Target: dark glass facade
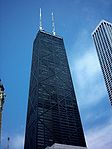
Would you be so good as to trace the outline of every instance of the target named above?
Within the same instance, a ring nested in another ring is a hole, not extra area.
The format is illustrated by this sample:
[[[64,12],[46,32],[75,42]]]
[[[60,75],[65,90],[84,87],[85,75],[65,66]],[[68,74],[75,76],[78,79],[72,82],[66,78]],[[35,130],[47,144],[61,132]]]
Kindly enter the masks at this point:
[[[28,106],[27,118],[26,127],[25,142],[24,149],[45,149],[45,147],[53,145],[55,143],[65,144],[86,147],[83,131],[77,104],[71,77],[68,63],[65,50],[63,39],[60,37],[54,36],[50,34],[43,31],[39,31],[33,45],[33,51],[32,62],[31,73],[29,93]]]
[[[104,77],[104,78],[106,85],[107,89],[111,104],[112,106],[112,24],[106,21],[101,21],[97,28],[95,30],[92,35],[93,37],[97,52],[100,63]]]

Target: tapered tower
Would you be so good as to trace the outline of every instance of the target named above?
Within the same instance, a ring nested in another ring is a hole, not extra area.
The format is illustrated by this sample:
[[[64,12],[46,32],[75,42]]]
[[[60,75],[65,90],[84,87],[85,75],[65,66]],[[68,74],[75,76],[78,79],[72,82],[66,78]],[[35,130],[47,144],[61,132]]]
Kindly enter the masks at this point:
[[[33,44],[33,50],[32,61],[30,81],[28,107],[26,126],[25,142],[24,149],[44,149],[48,146],[52,146],[54,143],[70,145],[75,146],[86,147],[85,139],[84,136],[80,117],[73,85],[69,67],[64,45],[63,38],[59,36],[55,35],[54,25],[53,25],[53,32],[51,33],[41,30],[39,30]],[[52,13],[52,20],[54,24],[54,18]]]

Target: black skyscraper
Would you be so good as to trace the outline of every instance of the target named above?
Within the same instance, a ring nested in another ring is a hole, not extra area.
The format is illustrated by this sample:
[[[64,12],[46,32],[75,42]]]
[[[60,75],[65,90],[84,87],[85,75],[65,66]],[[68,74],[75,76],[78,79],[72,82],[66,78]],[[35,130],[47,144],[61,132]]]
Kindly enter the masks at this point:
[[[31,73],[29,93],[28,108],[26,127],[25,141],[25,145],[24,149],[45,149],[45,147],[50,146],[55,143],[66,144],[70,145],[86,147],[83,131],[77,104],[72,81],[71,77],[68,63],[65,50],[64,43],[62,38],[48,33],[43,31],[39,31],[33,45],[33,51],[32,62]]]

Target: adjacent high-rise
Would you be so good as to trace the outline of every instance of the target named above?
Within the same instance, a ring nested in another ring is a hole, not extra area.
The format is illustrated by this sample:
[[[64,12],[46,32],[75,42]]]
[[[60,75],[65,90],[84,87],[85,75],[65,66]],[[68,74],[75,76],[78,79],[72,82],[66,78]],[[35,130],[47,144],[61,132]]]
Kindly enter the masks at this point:
[[[104,20],[103,21],[102,20],[93,32],[92,35],[94,41],[98,56],[102,70],[107,89],[111,104],[112,106],[112,24]]]
[[[69,67],[66,54],[64,45],[63,38],[55,35],[54,20],[52,13],[53,26],[53,30],[52,34],[42,30],[42,24],[40,21],[40,29],[38,32],[33,44],[33,50],[32,61],[31,72],[29,92],[28,106],[26,126],[25,142],[24,149],[44,149],[49,146],[51,146],[56,143],[77,146],[86,148],[86,145],[83,131],[80,117],[73,85]],[[41,18],[41,12],[40,15]]]
[[[1,134],[2,120],[2,114],[4,101],[5,95],[4,90],[5,90],[3,85],[0,79],[0,145],[1,143]]]

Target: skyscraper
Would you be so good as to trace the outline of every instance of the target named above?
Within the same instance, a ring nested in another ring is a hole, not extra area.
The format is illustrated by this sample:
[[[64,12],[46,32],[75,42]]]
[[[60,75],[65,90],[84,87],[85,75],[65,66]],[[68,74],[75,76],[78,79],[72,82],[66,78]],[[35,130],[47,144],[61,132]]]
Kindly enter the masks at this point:
[[[99,24],[93,32],[92,34],[95,45],[97,52],[100,63],[104,77],[104,78],[106,85],[107,89],[111,104],[112,106],[112,24],[104,20],[99,23]]]
[[[1,134],[2,120],[2,114],[4,101],[5,95],[4,90],[5,90],[3,85],[0,79],[0,146],[1,144]]]
[[[68,63],[64,45],[63,38],[55,35],[54,22],[53,23],[53,30],[52,34],[46,32],[42,30],[42,24],[34,41],[33,46],[32,64],[31,69],[30,85],[29,92],[28,107],[26,127],[25,142],[24,149],[44,149],[48,146],[52,146],[55,143],[71,145],[76,146],[86,147],[85,139],[84,136],[81,122],[78,108],[75,94],[72,81]],[[53,13],[52,16],[53,19]]]

